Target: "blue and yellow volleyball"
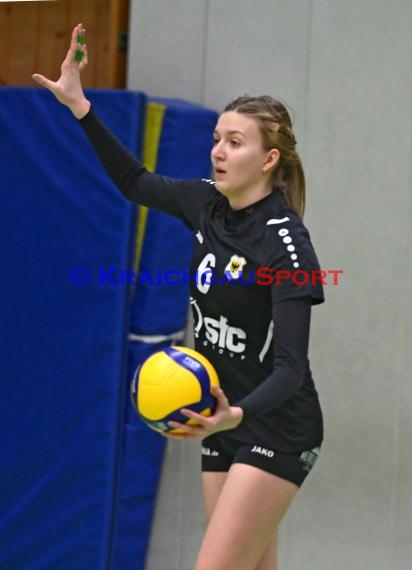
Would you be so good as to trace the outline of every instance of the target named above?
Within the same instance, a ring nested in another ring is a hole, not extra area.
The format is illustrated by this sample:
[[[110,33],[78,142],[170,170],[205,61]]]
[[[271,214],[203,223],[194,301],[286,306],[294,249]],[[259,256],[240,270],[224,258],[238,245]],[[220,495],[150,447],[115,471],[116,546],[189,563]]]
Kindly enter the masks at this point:
[[[144,361],[136,370],[131,385],[131,397],[134,408],[145,423],[151,428],[157,431],[181,434],[183,430],[171,428],[168,424],[169,420],[192,425],[196,423],[181,414],[180,410],[185,407],[205,416],[213,415],[216,405],[216,400],[211,391],[212,386],[220,386],[219,379],[216,371],[212,364],[200,353],[190,348],[179,346],[172,346],[156,352]]]

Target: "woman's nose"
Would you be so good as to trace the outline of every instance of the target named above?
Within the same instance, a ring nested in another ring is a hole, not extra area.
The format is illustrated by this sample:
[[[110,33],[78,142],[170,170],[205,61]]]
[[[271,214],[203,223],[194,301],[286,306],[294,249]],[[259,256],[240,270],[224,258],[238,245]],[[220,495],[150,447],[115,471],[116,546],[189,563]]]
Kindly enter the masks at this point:
[[[212,151],[211,153],[213,158],[222,158],[224,154],[223,149],[221,142],[217,142],[212,149]]]

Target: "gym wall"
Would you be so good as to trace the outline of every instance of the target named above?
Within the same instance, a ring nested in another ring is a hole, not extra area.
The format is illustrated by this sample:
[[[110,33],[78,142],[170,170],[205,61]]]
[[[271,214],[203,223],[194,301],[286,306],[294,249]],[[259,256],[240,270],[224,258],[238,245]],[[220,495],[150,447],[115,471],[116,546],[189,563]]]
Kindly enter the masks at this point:
[[[280,566],[285,570],[322,570],[409,569],[412,552],[412,501],[408,486],[412,476],[412,461],[410,454],[412,388],[409,379],[412,362],[412,286],[410,262],[412,258],[411,146],[412,41],[410,31],[412,7],[410,0],[368,0],[358,1],[302,0],[293,3],[280,0],[200,0],[194,3],[187,0],[135,0],[131,6],[128,87],[146,89],[156,95],[184,97],[218,110],[239,94],[272,94],[290,105],[307,178],[307,209],[305,218],[324,270],[343,269],[338,286],[326,286],[326,304],[313,311],[310,357],[325,414],[326,438],[318,464],[292,506],[281,531]],[[196,477],[198,449],[174,445],[169,451],[164,478],[156,523],[158,535],[152,546],[148,569],[155,570],[166,565],[181,570],[191,570],[203,529],[202,502]],[[181,513],[177,528],[165,524],[169,513]]]

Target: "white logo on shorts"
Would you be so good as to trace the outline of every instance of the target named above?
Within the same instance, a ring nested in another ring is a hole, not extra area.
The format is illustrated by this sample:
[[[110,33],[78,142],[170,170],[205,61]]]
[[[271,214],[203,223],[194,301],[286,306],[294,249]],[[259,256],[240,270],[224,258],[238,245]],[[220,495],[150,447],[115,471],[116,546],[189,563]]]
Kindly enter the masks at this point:
[[[320,450],[319,446],[310,450],[306,451],[301,454],[300,457],[300,461],[304,463],[303,470],[309,472],[313,467],[318,457]]]
[[[203,447],[202,445],[201,451],[202,455],[211,456],[219,456],[219,452],[216,450],[212,450],[209,448]]]
[[[275,454],[273,450],[268,449],[258,446],[255,445],[250,452],[255,453],[268,457],[269,458],[273,458]]]

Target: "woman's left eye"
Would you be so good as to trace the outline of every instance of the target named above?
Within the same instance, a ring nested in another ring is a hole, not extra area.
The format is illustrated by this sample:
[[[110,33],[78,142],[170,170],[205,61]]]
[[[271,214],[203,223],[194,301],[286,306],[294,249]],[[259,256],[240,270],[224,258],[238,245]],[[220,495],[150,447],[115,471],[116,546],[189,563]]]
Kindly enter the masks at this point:
[[[232,140],[231,143],[232,146],[239,146],[240,144],[240,142],[236,140]]]

